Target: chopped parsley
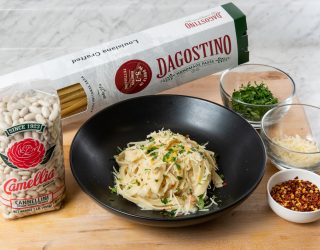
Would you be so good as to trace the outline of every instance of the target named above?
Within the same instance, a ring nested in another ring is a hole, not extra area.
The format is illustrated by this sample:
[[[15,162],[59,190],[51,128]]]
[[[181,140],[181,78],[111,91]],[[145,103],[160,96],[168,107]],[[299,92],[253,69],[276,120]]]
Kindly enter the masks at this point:
[[[158,157],[158,153],[157,152],[153,152],[149,155],[152,156],[153,161],[154,160]]]
[[[114,185],[114,187],[109,186],[109,188],[112,194],[113,193],[117,193],[117,189]]]
[[[199,196],[198,195],[198,200],[197,205],[199,209],[203,209],[205,205],[204,194],[203,194]]]
[[[164,161],[162,162],[169,162],[170,157],[173,152],[173,150],[171,147],[165,155],[164,155],[162,160]]]
[[[166,197],[162,199],[161,198],[161,202],[166,205],[167,204],[171,201]]]
[[[255,80],[253,85],[250,81],[245,85],[242,84],[239,90],[234,90],[232,97],[232,109],[246,118],[246,119],[254,121],[260,121],[262,117],[268,110],[273,107],[257,106],[251,106],[246,104],[261,105],[273,105],[278,103],[278,98],[274,97],[272,93],[268,88],[268,87],[264,82],[258,83]]]
[[[179,165],[179,164],[175,162],[175,165],[178,170],[181,170],[181,165]]]
[[[169,211],[162,211],[159,213],[165,216],[171,217],[175,217],[176,210],[173,210]]]
[[[177,176],[178,181],[179,180],[182,180],[184,178],[180,176]]]
[[[155,146],[151,146],[153,147],[148,148],[146,153],[148,154],[152,152],[157,149],[159,148]]]
[[[185,147],[181,144],[178,145],[179,149],[178,153],[179,151],[179,154],[183,154],[185,151]]]
[[[186,150],[182,149],[179,151],[179,154],[183,154],[185,151]]]

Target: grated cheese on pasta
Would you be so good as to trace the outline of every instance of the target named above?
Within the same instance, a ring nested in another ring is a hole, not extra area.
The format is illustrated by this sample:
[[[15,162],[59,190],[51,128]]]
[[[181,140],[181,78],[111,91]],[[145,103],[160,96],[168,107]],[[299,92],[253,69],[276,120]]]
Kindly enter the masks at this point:
[[[127,148],[114,158],[120,167],[118,171],[114,171],[116,192],[121,195],[126,199],[135,203],[144,210],[164,210],[170,212],[174,212],[174,216],[192,213],[204,208],[205,199],[207,199],[207,190],[211,181],[215,187],[223,187],[223,182],[220,176],[215,172],[218,168],[215,159],[214,152],[205,149],[205,145],[201,145],[187,137],[169,130],[161,130],[158,132],[153,132],[147,136],[147,140],[136,142],[132,142],[128,143]],[[210,205],[217,204],[211,201]]]

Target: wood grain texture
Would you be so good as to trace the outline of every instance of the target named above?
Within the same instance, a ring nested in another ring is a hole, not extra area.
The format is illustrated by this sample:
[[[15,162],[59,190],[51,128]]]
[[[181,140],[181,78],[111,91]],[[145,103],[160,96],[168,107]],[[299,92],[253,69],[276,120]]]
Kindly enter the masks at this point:
[[[200,225],[183,228],[168,229],[162,228],[154,228],[136,224],[121,218],[103,209],[81,191],[71,173],[69,163],[69,149],[74,134],[81,124],[74,124],[64,128],[64,150],[66,173],[67,197],[61,210],[28,217],[12,221],[0,220],[0,249],[299,249],[303,248],[314,249],[319,249],[320,231],[320,221],[309,224],[296,224],[285,221],[273,213],[268,206],[266,196],[266,184],[270,176],[278,170],[268,162],[265,175],[257,188],[249,198],[226,216]],[[165,92],[196,96],[221,103],[219,91],[218,76],[213,75]]]

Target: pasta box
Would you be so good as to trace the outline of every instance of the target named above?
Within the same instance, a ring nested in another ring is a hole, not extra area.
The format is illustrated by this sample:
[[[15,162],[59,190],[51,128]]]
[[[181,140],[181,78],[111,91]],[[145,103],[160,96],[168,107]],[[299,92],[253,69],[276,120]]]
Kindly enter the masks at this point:
[[[109,42],[49,61],[20,70],[0,77],[2,87],[10,86],[18,82],[41,79],[47,79],[51,81],[55,90],[59,93],[64,124],[85,119],[107,106],[125,99],[142,95],[150,95],[223,70],[247,62],[249,58],[246,17],[232,2],[164,24]]]

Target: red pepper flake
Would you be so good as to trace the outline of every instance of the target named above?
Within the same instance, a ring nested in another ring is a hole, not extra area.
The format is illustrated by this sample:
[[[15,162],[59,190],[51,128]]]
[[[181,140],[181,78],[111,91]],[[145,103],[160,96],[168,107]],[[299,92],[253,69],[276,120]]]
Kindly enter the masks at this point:
[[[289,180],[285,182],[279,184],[273,187],[270,193],[273,199],[281,205],[291,210],[305,212],[310,211],[314,211],[320,209],[320,192],[318,187],[309,181],[300,180],[297,175],[293,180]]]

